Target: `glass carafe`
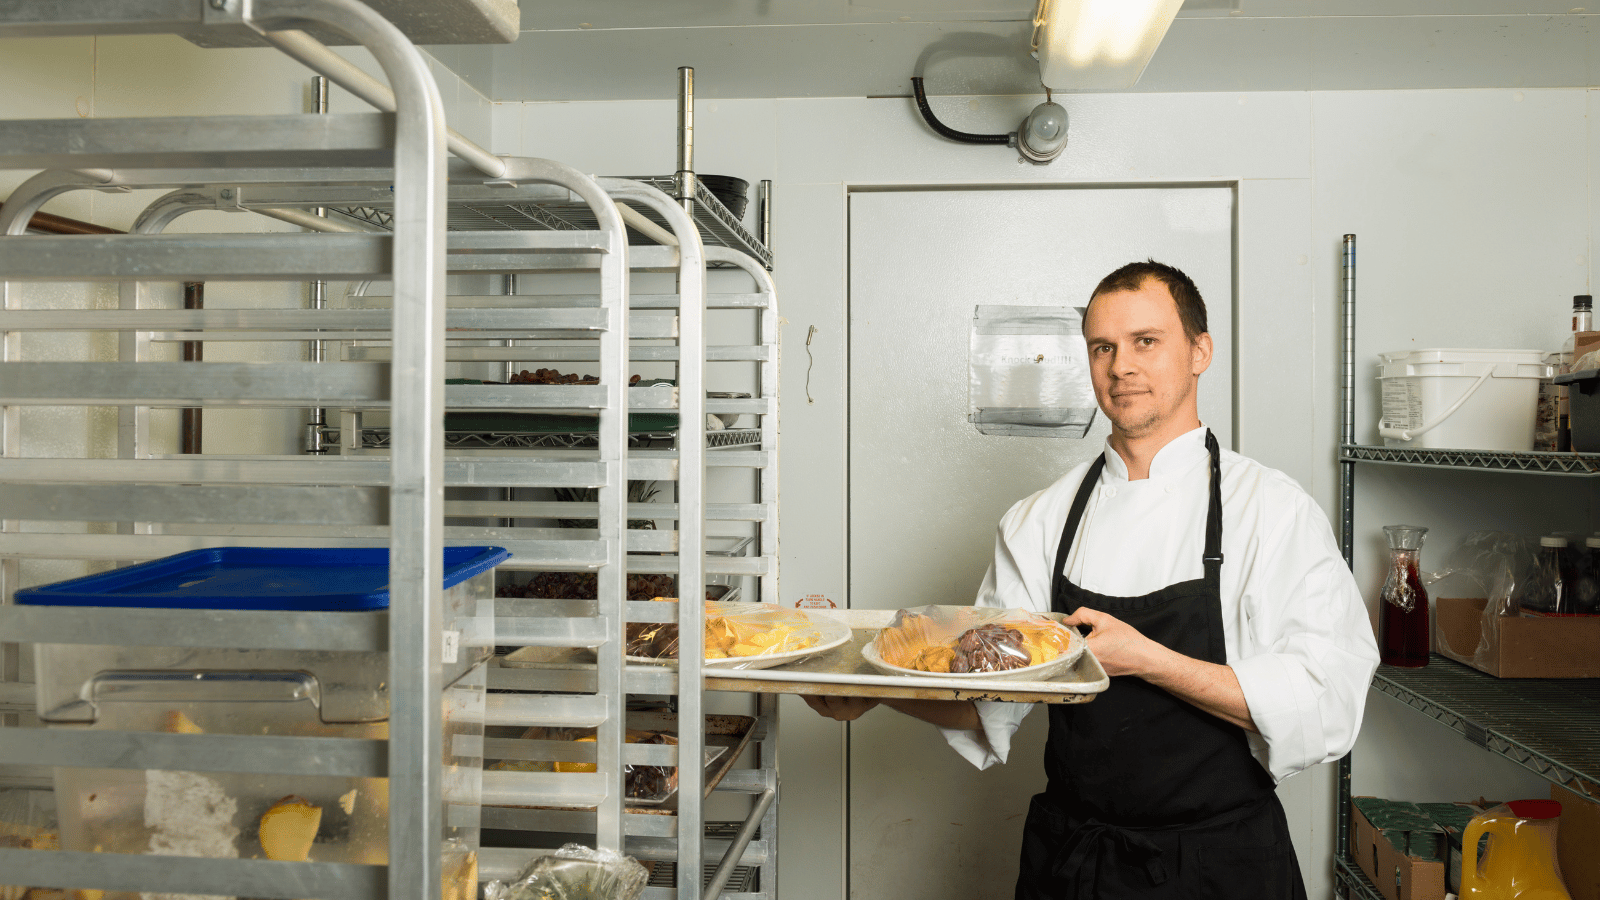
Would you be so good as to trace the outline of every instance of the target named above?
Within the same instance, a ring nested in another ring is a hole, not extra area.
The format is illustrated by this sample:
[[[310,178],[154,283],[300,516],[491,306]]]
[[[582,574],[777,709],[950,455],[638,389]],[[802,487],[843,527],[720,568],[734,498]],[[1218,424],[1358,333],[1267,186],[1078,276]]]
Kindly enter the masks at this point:
[[[1384,528],[1389,540],[1391,562],[1381,596],[1380,625],[1380,655],[1383,664],[1411,668],[1427,666],[1430,646],[1429,599],[1420,579],[1419,564],[1420,552],[1428,529],[1420,526],[1392,525]]]

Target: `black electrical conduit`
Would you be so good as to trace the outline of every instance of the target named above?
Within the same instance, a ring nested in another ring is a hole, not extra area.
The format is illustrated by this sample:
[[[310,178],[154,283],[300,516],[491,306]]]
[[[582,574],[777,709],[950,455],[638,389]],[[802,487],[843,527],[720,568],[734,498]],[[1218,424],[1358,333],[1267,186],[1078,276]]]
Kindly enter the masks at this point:
[[[923,118],[936,133],[951,140],[975,144],[1009,144],[1012,138],[1011,134],[980,134],[958,131],[945,125],[937,119],[928,102],[924,91],[923,78],[914,76],[912,80],[916,101]]]

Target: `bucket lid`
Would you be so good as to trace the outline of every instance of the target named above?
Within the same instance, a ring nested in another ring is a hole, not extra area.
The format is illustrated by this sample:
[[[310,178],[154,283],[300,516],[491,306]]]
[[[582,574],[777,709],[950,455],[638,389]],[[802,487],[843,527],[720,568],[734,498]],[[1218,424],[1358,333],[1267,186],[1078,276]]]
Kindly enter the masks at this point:
[[[389,548],[269,548],[229,547],[191,551],[103,573],[19,591],[15,595],[17,604],[66,606],[305,611],[351,611],[389,608]],[[443,585],[446,589],[490,569],[510,556],[510,552],[495,546],[444,547]]]
[[[1540,547],[1563,548],[1568,546],[1568,542],[1566,538],[1558,536],[1545,536],[1540,538]]]

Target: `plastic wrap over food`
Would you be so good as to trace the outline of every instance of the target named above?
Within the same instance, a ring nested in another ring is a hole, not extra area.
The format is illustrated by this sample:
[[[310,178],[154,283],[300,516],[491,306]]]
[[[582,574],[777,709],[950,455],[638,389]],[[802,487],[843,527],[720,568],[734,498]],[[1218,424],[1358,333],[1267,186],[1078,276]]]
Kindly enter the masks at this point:
[[[1046,664],[1067,653],[1073,644],[1073,633],[1064,625],[1038,614],[1018,609],[1003,610],[983,607],[929,606],[899,610],[891,623],[875,639],[876,650],[884,662],[896,667],[920,672],[960,674],[1002,672]]]
[[[707,602],[705,606],[704,659],[709,660],[764,657],[816,647],[821,639],[821,632],[803,612],[765,603]],[[677,659],[679,654],[679,630],[676,623],[630,623],[627,627],[627,656],[661,659]]]
[[[1523,600],[1538,587],[1538,539],[1497,531],[1481,531],[1467,534],[1452,553],[1444,570],[1423,574],[1423,581],[1429,585],[1459,577],[1472,585],[1472,593],[1486,598],[1478,646],[1474,648],[1450,646],[1444,630],[1437,631],[1439,642],[1457,656],[1471,656],[1480,668],[1490,668],[1498,649],[1492,645],[1499,632],[1494,618],[1519,615]]]
[[[60,846],[54,795],[50,791],[17,790],[0,790],[0,848],[48,850],[58,850]],[[30,886],[0,883],[0,900],[23,900],[30,892]]]
[[[484,888],[484,900],[635,900],[642,892],[648,879],[648,872],[639,862],[616,851],[596,850],[569,842],[554,853],[537,858],[524,872],[511,882],[490,881]]]

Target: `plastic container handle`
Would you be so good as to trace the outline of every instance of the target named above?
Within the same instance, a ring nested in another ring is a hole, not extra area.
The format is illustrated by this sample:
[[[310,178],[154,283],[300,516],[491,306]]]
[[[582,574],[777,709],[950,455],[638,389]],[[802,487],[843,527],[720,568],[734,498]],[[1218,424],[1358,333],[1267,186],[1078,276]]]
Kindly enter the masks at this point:
[[[1491,366],[1448,408],[1420,428],[1412,430],[1408,430],[1379,426],[1380,437],[1408,441],[1440,425],[1460,408],[1494,373],[1495,369]]]
[[[1493,852],[1497,837],[1508,836],[1507,829],[1513,822],[1503,817],[1479,817],[1470,821],[1462,842],[1463,859],[1461,871],[1460,897],[1464,900],[1481,900],[1488,897],[1484,890],[1495,882],[1488,869],[1495,856]],[[1485,833],[1491,836],[1485,847],[1483,858],[1478,857],[1479,844]]]

